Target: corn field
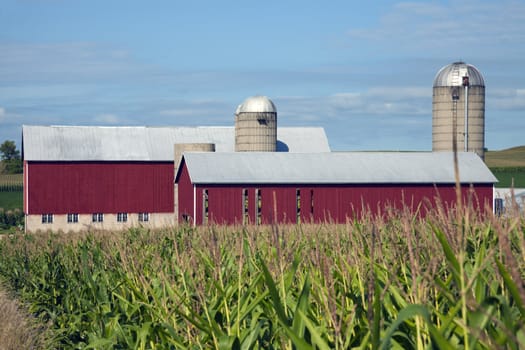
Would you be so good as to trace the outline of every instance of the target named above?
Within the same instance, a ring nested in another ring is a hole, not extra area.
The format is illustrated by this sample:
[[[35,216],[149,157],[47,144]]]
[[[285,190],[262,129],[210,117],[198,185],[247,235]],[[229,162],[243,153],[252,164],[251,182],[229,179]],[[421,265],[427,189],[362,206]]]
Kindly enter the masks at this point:
[[[19,192],[23,191],[23,175],[21,174],[0,174],[0,192]]]
[[[518,215],[498,219],[490,213],[482,216],[465,209],[455,211],[439,208],[422,219],[405,210],[378,217],[368,215],[344,225],[312,225],[245,227],[182,227],[156,231],[141,229],[110,233],[13,235],[0,240],[0,274],[6,286],[15,292],[41,322],[52,326],[51,348],[80,349],[496,349],[525,349],[525,219]]]

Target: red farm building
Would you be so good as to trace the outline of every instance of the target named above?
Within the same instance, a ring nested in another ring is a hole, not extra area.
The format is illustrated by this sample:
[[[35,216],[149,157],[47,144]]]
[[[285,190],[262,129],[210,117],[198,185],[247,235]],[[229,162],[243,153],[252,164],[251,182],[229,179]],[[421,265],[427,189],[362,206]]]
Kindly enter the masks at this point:
[[[422,212],[435,205],[437,200],[447,206],[453,206],[456,200],[453,152],[399,152],[291,153],[236,153],[216,154],[210,153],[185,153],[177,174],[179,213],[180,219],[197,224],[256,224],[318,222],[327,221],[342,223],[349,219],[359,217],[364,209],[376,214],[388,208],[401,208],[407,205],[414,211],[418,209]],[[472,200],[480,210],[486,205],[493,206],[493,185],[497,180],[476,153],[459,153],[459,171],[463,196]]]
[[[87,126],[25,126],[22,131],[22,155],[24,163],[24,212],[26,216],[26,231],[49,230],[76,231],[94,229],[114,230],[139,225],[151,227],[163,227],[177,224],[174,178],[177,164],[177,146],[181,149],[211,149],[217,153],[235,151],[235,127],[109,127]],[[282,127],[276,133],[275,152],[330,152],[328,143],[323,127]]]
[[[24,164],[24,209],[27,231],[50,230],[75,231],[97,229],[109,230],[122,229],[132,226],[162,227],[176,225],[182,221],[198,224],[258,224],[332,221],[340,223],[360,215],[365,208],[377,214],[389,207],[398,208],[408,205],[413,210],[425,210],[422,204],[432,207],[438,198],[447,205],[453,205],[455,200],[455,180],[452,152],[360,153],[331,152],[323,127],[293,127],[277,128],[277,111],[272,101],[263,95],[247,98],[235,111],[235,127],[108,127],[86,126],[22,126],[22,153]],[[493,184],[497,181],[476,153],[462,153],[458,155],[463,196],[472,196],[479,207],[493,204]]]

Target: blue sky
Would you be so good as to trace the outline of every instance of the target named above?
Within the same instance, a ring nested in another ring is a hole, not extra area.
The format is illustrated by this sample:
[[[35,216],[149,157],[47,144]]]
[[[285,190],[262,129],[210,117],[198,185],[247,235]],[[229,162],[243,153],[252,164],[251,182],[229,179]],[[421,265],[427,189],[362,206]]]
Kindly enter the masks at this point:
[[[525,1],[436,1],[414,2],[384,1],[240,1],[2,0],[0,14],[0,140],[11,139],[20,144],[21,124],[54,125],[233,125],[233,112],[246,97],[260,94],[269,96],[277,106],[279,126],[320,126],[325,128],[332,150],[431,150],[432,86],[434,77],[441,67],[458,60],[473,64],[482,72],[486,85],[486,147],[493,150],[525,145]]]

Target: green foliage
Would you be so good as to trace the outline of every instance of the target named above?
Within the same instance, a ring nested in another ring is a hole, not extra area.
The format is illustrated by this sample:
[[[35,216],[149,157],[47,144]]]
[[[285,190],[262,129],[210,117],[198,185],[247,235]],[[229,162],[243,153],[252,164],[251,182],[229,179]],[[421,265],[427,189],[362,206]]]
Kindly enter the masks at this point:
[[[0,158],[2,162],[3,172],[9,174],[16,174],[22,172],[22,163],[19,150],[16,149],[16,145],[14,141],[6,140],[0,146]]]
[[[499,182],[495,185],[498,187],[505,188],[511,187],[518,188],[525,188],[525,167],[495,167],[490,169]]]
[[[141,229],[110,233],[14,235],[0,240],[0,275],[40,319],[54,327],[57,348],[114,349],[348,349],[492,349],[496,348],[519,349],[525,346],[524,320],[525,223],[523,218],[494,218],[489,212],[484,220],[468,210],[458,213],[441,209],[421,219],[404,212],[382,217],[367,216],[346,225],[324,225],[180,228],[156,231]]]
[[[0,207],[0,232],[5,231],[11,232],[10,228],[21,230],[24,225],[24,213],[19,209],[10,210],[6,210]]]
[[[20,152],[16,149],[16,145],[15,142],[10,140],[5,140],[0,146],[0,152],[1,154],[0,159],[4,161],[7,160],[20,159]]]
[[[0,191],[0,208],[5,208],[3,209],[8,210],[21,209],[23,206],[23,192],[21,191],[10,191],[8,192]]]

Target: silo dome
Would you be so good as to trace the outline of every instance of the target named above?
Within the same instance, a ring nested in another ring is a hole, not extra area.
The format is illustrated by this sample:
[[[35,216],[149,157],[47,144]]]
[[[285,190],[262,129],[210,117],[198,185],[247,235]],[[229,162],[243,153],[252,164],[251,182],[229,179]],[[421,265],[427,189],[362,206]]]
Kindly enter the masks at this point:
[[[246,99],[242,104],[238,106],[235,112],[235,151],[244,152],[242,151],[261,152],[276,152],[277,142],[277,111],[273,102],[267,96],[254,96]]]
[[[274,104],[269,98],[265,96],[261,96],[257,95],[258,96],[253,96],[246,99],[242,104],[238,106],[235,114],[248,112],[253,113],[258,113],[262,112],[263,113],[267,112],[274,113],[278,113]]]
[[[462,62],[455,62],[444,67],[440,69],[435,78],[433,86],[435,87],[446,86],[450,87],[453,86],[463,86],[463,78],[468,76],[468,82],[470,86],[485,86],[483,77],[477,68],[472,65]]]
[[[462,62],[455,62],[440,69],[434,78],[433,89],[432,147],[433,151],[452,151],[455,145],[458,151],[476,152],[483,160],[485,146],[484,142],[485,130],[485,85],[483,77],[479,70],[472,65]]]

